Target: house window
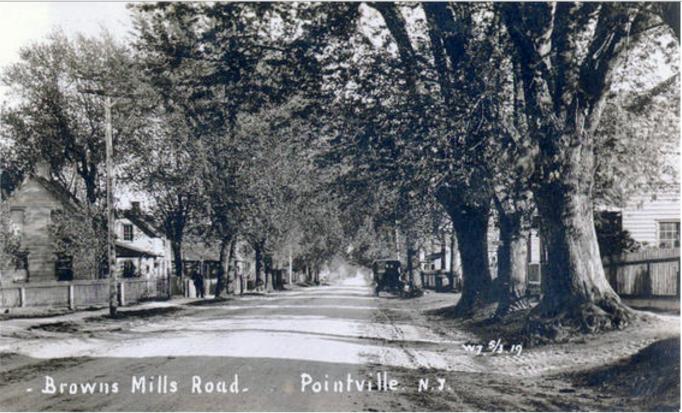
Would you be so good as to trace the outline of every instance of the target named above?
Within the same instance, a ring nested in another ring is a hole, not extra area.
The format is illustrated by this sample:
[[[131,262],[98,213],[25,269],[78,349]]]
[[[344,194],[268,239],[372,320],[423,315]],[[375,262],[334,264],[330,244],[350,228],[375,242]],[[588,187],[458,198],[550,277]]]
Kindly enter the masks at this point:
[[[123,224],[123,239],[126,241],[133,241],[133,226],[130,224]]]
[[[73,269],[72,258],[68,256],[60,255],[55,262],[55,271],[58,281],[73,281]]]
[[[137,270],[133,262],[129,260],[127,260],[123,262],[123,267],[122,276],[125,278],[129,278],[137,276]]]
[[[660,248],[676,248],[680,246],[680,222],[659,222],[658,235],[658,244]]]
[[[11,228],[14,234],[18,236],[22,236],[24,228],[25,215],[23,209],[12,209],[10,212]]]

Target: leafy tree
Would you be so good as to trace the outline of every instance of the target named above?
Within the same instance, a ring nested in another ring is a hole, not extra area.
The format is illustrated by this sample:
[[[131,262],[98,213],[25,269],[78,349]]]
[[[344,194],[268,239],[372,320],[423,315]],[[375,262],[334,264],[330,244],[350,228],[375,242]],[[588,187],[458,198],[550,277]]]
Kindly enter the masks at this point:
[[[245,189],[237,177],[254,178],[253,184],[263,183],[262,172],[252,169],[245,173],[241,168],[249,165],[249,154],[241,150],[239,145],[251,140],[251,136],[240,136],[239,119],[257,115],[260,110],[270,104],[285,102],[291,94],[304,92],[307,78],[297,75],[290,61],[306,67],[315,59],[306,59],[312,48],[297,43],[296,32],[306,29],[294,17],[306,7],[294,5],[230,3],[200,4],[148,4],[132,6],[136,19],[137,38],[136,47],[141,58],[144,76],[159,96],[164,111],[182,120],[189,138],[198,141],[197,165],[201,173],[202,200],[208,220],[205,233],[220,240],[223,269],[219,274],[219,293],[222,288],[223,274],[227,272],[230,246],[241,232],[244,236],[261,231],[257,243],[260,257],[263,241],[275,228],[267,217],[274,213],[267,207],[263,210],[264,201],[257,188]],[[247,222],[248,230],[242,231],[242,221]],[[272,30],[273,24],[278,24],[281,30]],[[313,67],[305,73],[317,73]]]
[[[359,158],[374,175],[371,179],[396,183],[401,192],[431,196],[435,193],[455,224],[463,266],[465,288],[457,310],[465,314],[476,308],[479,302],[490,299],[492,283],[487,260],[487,234],[489,210],[492,193],[485,161],[488,153],[485,144],[497,126],[486,120],[493,107],[486,99],[488,70],[482,69],[493,52],[485,38],[492,26],[487,6],[428,4],[420,7],[424,13],[416,30],[422,35],[413,43],[409,33],[411,28],[402,13],[407,9],[390,3],[372,4],[383,19],[390,41],[379,47],[368,46],[368,56],[358,62],[371,61],[372,56],[381,56],[383,65],[372,65],[369,69],[356,70],[366,78],[353,78],[353,83],[363,86],[352,90],[356,94],[363,92],[368,94],[357,98],[359,111],[365,111],[371,119],[356,123],[366,125],[362,143],[371,149]],[[376,109],[369,106],[376,101],[372,94],[373,90],[382,90],[381,100]],[[396,44],[398,52],[396,57],[385,47],[390,44]],[[379,89],[365,87],[369,82],[385,86]],[[474,20],[483,21],[483,25],[472,25]],[[455,20],[454,7],[462,21]]]
[[[520,66],[520,79],[524,85],[524,100],[531,138],[539,147],[532,188],[542,221],[542,231],[548,247],[549,259],[542,300],[535,313],[542,318],[554,320],[550,326],[542,319],[530,324],[531,329],[550,335],[557,334],[557,327],[575,327],[590,331],[627,325],[631,314],[608,284],[601,263],[592,214],[595,156],[595,135],[613,79],[614,67],[628,54],[624,51],[629,39],[629,33],[637,33],[650,18],[650,14],[644,13],[641,5],[625,5],[608,3],[514,4],[497,5],[504,20]]]
[[[198,211],[201,199],[200,184],[200,171],[195,160],[200,149],[192,139],[187,127],[182,118],[174,114],[169,114],[160,109],[148,116],[154,132],[146,139],[135,142],[134,151],[141,155],[130,160],[125,166],[124,180],[135,190],[149,196],[151,202],[148,206],[150,214],[169,240],[171,245],[175,275],[179,277],[183,275],[182,254],[182,245]]]
[[[48,161],[57,177],[67,187],[71,186],[67,177],[70,170],[75,170],[81,184],[72,191],[78,196],[82,189],[82,199],[92,205],[102,197],[104,149],[104,94],[130,95],[134,89],[131,54],[128,49],[115,41],[107,32],[98,37],[86,37],[78,34],[73,40],[56,31],[43,43],[35,43],[22,49],[20,53],[20,62],[8,66],[2,76],[2,81],[13,93],[17,103],[3,107],[0,116],[5,136],[10,141],[14,162],[13,172],[18,178],[29,171],[38,160]],[[142,108],[133,105],[127,100],[121,102],[113,114],[113,136],[118,158],[122,158],[126,155],[125,144],[130,137],[144,132],[143,123],[135,122]]]
[[[14,231],[12,227],[8,205],[6,204],[0,204],[0,273],[3,273],[14,270],[20,262],[26,258],[26,252],[21,244],[21,238]]]
[[[49,229],[55,253],[59,257],[67,257],[71,260],[73,273],[78,277],[101,277],[106,274],[107,262],[107,237],[102,235],[107,232],[106,211],[102,208],[86,206],[80,209],[58,210],[53,211]]]

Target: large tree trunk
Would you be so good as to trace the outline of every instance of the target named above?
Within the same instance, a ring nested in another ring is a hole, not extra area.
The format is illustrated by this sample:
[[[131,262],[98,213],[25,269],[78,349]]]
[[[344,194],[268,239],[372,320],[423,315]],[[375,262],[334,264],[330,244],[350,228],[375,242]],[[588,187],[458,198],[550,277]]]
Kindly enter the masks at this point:
[[[519,60],[520,78],[524,85],[524,99],[529,128],[539,149],[535,162],[533,193],[541,218],[541,232],[547,246],[548,260],[543,276],[543,296],[527,325],[530,332],[553,338],[575,329],[585,332],[622,327],[629,323],[632,313],[620,300],[606,279],[602,265],[593,220],[592,190],[595,168],[594,137],[617,64],[625,56],[622,52],[629,42],[633,16],[614,4],[605,3],[586,7],[571,3],[536,5],[500,3],[499,8]],[[594,25],[591,36],[584,36],[582,28]],[[536,13],[533,19],[523,18],[526,13]],[[574,59],[578,55],[585,55],[584,59]],[[537,12],[537,8],[544,8],[544,13]]]
[[[457,240],[456,233],[453,226],[452,234],[450,236],[450,271],[452,272],[453,282],[453,286],[461,285],[462,279],[462,275],[461,262],[459,254],[459,250]]]
[[[315,285],[319,285],[320,284],[320,280],[319,276],[320,272],[319,264],[315,264],[314,267],[314,281]]]
[[[292,256],[291,247],[289,247],[288,256],[288,284],[290,289],[293,284],[293,261]]]
[[[82,162],[82,168],[78,168],[78,172],[81,176],[83,180],[86,191],[86,199],[90,205],[94,205],[97,201],[97,169],[96,165],[92,164],[88,164],[87,160],[84,159]]]
[[[534,192],[536,203],[541,215],[541,232],[546,243],[548,254],[547,268],[543,275],[543,296],[534,313],[545,321],[528,325],[534,330],[540,329],[543,335],[556,336],[563,327],[576,328],[584,332],[589,332],[626,326],[631,318],[631,311],[623,304],[606,279],[600,255],[593,219],[592,186],[593,179],[592,170],[594,159],[593,147],[587,143],[570,149],[561,179],[540,182]]]
[[[226,279],[228,276],[228,269],[230,257],[229,247],[231,243],[231,238],[224,238],[221,240],[219,257],[220,267],[217,276],[216,285],[215,298],[219,298],[226,284]]]
[[[400,236],[399,232],[398,223],[397,222],[395,223],[394,234],[395,249],[396,255],[396,260],[400,260]]]
[[[464,205],[451,209],[449,212],[455,228],[462,262],[463,278],[463,286],[461,298],[456,308],[456,313],[462,315],[470,314],[483,304],[489,302],[492,297],[492,280],[489,268],[487,241],[489,206],[479,206]]]
[[[274,281],[272,267],[272,256],[266,256],[264,260],[265,278],[264,283],[265,281],[265,287],[266,291],[271,292],[274,288]]]
[[[441,244],[440,242],[441,257],[440,270],[443,271],[447,271],[448,269],[446,263],[447,241],[446,233],[443,229],[443,231],[441,231]]]
[[[408,276],[408,283],[410,291],[414,290],[415,286],[414,267],[414,259],[415,255],[414,241],[412,235],[408,232],[405,239],[406,251],[406,269]]]
[[[171,241],[171,246],[173,257],[174,269],[176,277],[182,277],[183,273],[182,250],[182,241]]]
[[[529,307],[526,299],[527,279],[527,247],[528,233],[523,229],[522,215],[518,213],[507,213],[498,205],[500,237],[500,243],[498,247],[498,280],[499,292],[498,306],[496,316],[504,316],[510,312]]]
[[[229,290],[230,276],[230,271],[235,247],[236,237],[230,237],[222,239],[221,243],[219,260],[220,262],[220,268],[217,275],[216,292],[216,298],[220,297],[224,289],[225,290]]]
[[[236,258],[236,246],[237,238],[235,235],[231,240],[229,245],[226,270],[226,278],[227,294],[235,293],[236,289],[235,283],[237,278],[236,269],[235,256]],[[230,285],[232,285],[231,292],[230,289]]]
[[[259,242],[254,245],[255,257],[255,283],[257,289],[261,285],[263,278],[263,244]]]

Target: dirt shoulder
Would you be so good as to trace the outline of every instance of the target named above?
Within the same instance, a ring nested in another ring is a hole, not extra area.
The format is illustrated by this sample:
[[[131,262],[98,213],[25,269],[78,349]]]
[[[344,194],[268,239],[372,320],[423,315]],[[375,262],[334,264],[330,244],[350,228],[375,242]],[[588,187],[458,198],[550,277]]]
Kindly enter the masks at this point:
[[[411,324],[427,326],[445,342],[454,343],[435,350],[448,362],[449,369],[429,369],[427,361],[418,369],[390,369],[403,382],[414,382],[424,377],[439,377],[449,383],[444,390],[418,391],[414,387],[400,393],[400,400],[376,400],[376,406],[369,405],[370,409],[411,409],[445,411],[485,410],[518,411],[554,410],[641,411],[680,410],[680,321],[678,316],[641,313],[642,317],[627,329],[603,334],[582,336],[562,344],[546,344],[524,349],[518,354],[510,354],[507,346],[502,353],[490,352],[494,342],[509,346],[515,343],[505,335],[518,329],[514,325],[482,324],[482,320],[462,320],[439,315],[439,311],[456,303],[458,295],[427,292],[424,296],[410,300],[390,299],[382,300],[382,315],[396,325]],[[465,346],[480,344],[484,350],[479,354],[465,350]],[[414,308],[414,311],[399,311],[406,308]]]

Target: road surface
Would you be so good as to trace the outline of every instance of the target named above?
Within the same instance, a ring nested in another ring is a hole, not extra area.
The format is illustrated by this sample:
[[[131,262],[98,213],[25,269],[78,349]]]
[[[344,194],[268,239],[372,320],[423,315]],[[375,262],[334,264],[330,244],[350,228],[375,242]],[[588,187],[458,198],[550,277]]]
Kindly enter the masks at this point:
[[[477,339],[458,329],[439,330],[426,321],[422,311],[432,298],[454,302],[453,294],[433,294],[425,299],[407,300],[389,296],[374,297],[368,281],[359,274],[336,285],[305,288],[265,295],[245,296],[218,302],[212,301],[150,303],[138,309],[124,309],[125,318],[113,320],[103,316],[104,312],[83,312],[41,319],[14,319],[0,322],[0,410],[179,411],[299,411],[537,409],[601,408],[604,394],[584,392],[578,397],[566,390],[571,383],[541,375],[564,369],[603,364],[638,350],[656,338],[625,342],[617,337],[578,356],[570,347],[487,357],[473,354],[464,347]]]
[[[390,382],[386,368],[371,368],[373,362],[388,366],[411,365],[410,355],[389,340],[396,339],[416,342],[422,338],[438,340],[428,329],[412,326],[401,327],[390,321],[380,308],[381,299],[373,297],[371,288],[363,277],[359,275],[336,286],[314,287],[262,296],[249,296],[208,305],[185,305],[179,310],[170,302],[145,316],[113,321],[83,313],[40,320],[12,320],[4,322],[1,345],[4,361],[0,378],[0,407],[4,410],[315,410],[363,410],[368,399],[375,401],[379,385],[386,391],[395,391],[386,388]]]

